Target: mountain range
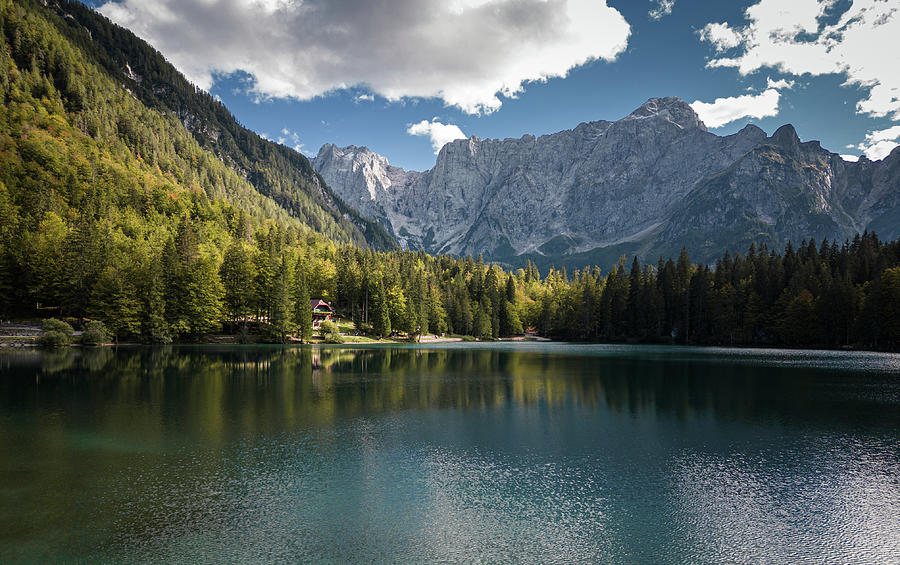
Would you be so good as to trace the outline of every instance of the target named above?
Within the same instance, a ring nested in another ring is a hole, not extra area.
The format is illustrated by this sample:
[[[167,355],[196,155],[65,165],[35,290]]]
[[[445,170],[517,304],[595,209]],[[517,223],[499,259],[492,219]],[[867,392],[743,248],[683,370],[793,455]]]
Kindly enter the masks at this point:
[[[753,124],[728,137],[711,134],[690,106],[676,97],[650,99],[622,120],[585,122],[572,129],[548,135],[495,140],[474,137],[450,142],[440,150],[434,168],[420,173],[391,166],[386,158],[364,147],[324,145],[312,162],[327,184],[346,202],[385,227],[404,248],[423,249],[431,253],[479,254],[501,263],[521,264],[528,258],[540,264],[575,266],[610,263],[626,252],[650,260],[676,253],[686,245],[698,260],[711,260],[727,250],[744,252],[752,242],[778,248],[787,241],[844,239],[868,229],[890,239],[900,235],[900,147],[881,161],[848,162],[813,141],[801,142],[793,126],[785,124],[770,136]]]

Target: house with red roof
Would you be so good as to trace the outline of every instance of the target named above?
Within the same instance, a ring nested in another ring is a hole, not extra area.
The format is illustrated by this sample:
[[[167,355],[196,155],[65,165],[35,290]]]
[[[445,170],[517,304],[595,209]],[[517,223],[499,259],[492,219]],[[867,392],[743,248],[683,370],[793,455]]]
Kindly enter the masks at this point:
[[[313,329],[318,329],[322,321],[332,321],[334,316],[334,311],[330,304],[321,299],[313,299],[309,301],[312,312],[313,324]]]

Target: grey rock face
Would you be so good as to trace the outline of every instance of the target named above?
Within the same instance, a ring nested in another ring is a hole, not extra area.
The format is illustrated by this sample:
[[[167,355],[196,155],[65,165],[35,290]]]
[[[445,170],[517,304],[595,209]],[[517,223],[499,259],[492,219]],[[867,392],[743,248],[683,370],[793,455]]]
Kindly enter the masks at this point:
[[[478,254],[501,261],[526,256],[561,257],[626,246],[649,259],[687,245],[704,261],[728,249],[744,251],[751,241],[780,245],[788,239],[847,237],[872,225],[885,237],[895,237],[900,229],[898,173],[900,150],[881,162],[848,163],[813,142],[801,143],[792,126],[783,126],[770,138],[753,124],[730,136],[711,135],[691,108],[678,98],[653,98],[622,120],[583,123],[573,129],[546,136],[499,140],[471,138],[444,145],[432,170],[419,173],[390,166],[385,158],[365,148],[324,145],[312,164],[345,201],[377,220],[394,233],[403,247],[458,254]]]

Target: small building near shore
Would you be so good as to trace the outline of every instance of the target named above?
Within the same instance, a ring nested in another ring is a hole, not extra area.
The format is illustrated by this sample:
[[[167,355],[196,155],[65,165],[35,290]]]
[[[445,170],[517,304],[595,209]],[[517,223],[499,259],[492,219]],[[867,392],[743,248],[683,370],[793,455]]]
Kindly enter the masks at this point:
[[[322,321],[333,321],[334,311],[330,304],[321,299],[312,299],[310,302],[310,306],[312,311],[313,329],[318,329]]]

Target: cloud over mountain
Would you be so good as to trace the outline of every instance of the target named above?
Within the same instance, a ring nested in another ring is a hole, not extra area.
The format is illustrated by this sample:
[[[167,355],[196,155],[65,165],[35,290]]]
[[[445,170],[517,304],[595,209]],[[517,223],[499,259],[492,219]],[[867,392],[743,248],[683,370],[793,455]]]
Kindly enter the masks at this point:
[[[709,61],[708,67],[733,67],[744,76],[766,67],[794,76],[838,74],[847,78],[845,84],[859,87],[867,93],[855,106],[858,113],[900,122],[900,57],[896,38],[900,36],[900,9],[896,2],[881,0],[853,0],[850,4],[829,0],[762,0],[746,9],[744,24],[710,23],[700,31],[700,37],[712,46],[717,56]],[[870,139],[860,146],[873,158],[883,155],[888,142],[880,131],[872,131],[875,142]]]
[[[453,124],[445,124],[434,119],[431,121],[423,120],[417,123],[409,125],[407,133],[414,136],[429,136],[435,153],[438,154],[440,150],[445,144],[458,139],[465,139],[466,136],[458,126]]]
[[[693,102],[690,106],[708,127],[717,128],[742,118],[748,117],[759,118],[774,116],[778,114],[778,105],[780,98],[780,93],[774,88],[770,88],[757,95],[749,94],[731,97],[716,98],[711,104],[700,101]]]
[[[626,48],[631,28],[622,15],[602,0],[124,0],[106,2],[99,11],[149,41],[194,82],[204,88],[210,88],[217,73],[248,72],[255,79],[251,90],[260,96],[306,100],[352,86],[360,86],[391,101],[411,97],[436,97],[469,113],[488,113],[502,106],[502,97],[514,97],[529,82],[564,76],[571,69],[597,59],[612,60]]]

